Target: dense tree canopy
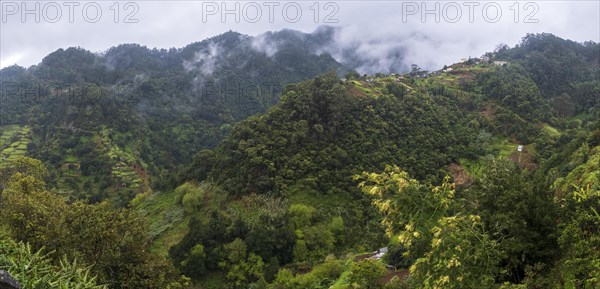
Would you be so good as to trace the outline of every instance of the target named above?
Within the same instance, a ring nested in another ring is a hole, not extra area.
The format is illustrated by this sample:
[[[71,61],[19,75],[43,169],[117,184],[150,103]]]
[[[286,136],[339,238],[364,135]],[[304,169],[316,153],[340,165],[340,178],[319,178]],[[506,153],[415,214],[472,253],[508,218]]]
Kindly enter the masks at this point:
[[[77,48],[59,49],[28,69],[14,66],[1,69],[0,162],[0,268],[16,276],[26,288],[203,288],[309,289],[568,288],[587,289],[599,287],[600,169],[600,93],[598,43],[576,43],[548,34],[529,34],[515,48],[503,47],[488,55],[490,62],[473,59],[430,73],[414,65],[411,74],[362,76],[345,66],[319,49],[335,32],[331,29],[321,29],[310,35],[287,30],[259,36],[280,43],[277,51],[263,51],[255,46],[259,39],[230,32],[178,49],[151,49],[135,44],[120,45],[100,54]]]

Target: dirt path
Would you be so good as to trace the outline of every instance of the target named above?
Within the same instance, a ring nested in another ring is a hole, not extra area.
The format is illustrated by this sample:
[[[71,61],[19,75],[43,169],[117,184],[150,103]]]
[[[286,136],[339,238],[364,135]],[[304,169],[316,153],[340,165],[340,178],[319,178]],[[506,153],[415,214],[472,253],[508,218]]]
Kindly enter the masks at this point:
[[[523,150],[521,152],[515,151],[514,152],[510,154],[509,159],[513,162],[519,165],[522,169],[526,169],[531,170],[535,169],[537,165],[534,161],[534,157],[530,154],[526,146],[523,146]]]
[[[454,180],[454,183],[458,186],[470,186],[473,181],[472,179],[464,167],[456,163],[453,163],[447,166]]]

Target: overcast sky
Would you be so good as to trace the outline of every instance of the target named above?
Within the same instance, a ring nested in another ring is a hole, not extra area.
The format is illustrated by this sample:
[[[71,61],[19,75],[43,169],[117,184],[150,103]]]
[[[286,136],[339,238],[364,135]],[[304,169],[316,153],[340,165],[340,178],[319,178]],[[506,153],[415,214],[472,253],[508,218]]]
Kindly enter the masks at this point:
[[[487,51],[492,51],[500,42],[514,46],[526,33],[549,32],[559,36],[581,42],[589,40],[600,42],[600,1],[465,1],[318,1],[269,1],[265,2],[219,1],[118,1],[53,1],[1,1],[0,38],[0,68],[15,64],[27,67],[39,63],[45,55],[60,48],[79,46],[94,52],[102,52],[113,46],[124,43],[137,43],[151,47],[164,48],[179,47],[231,30],[254,36],[266,32],[285,28],[311,32],[321,25],[330,25],[344,27],[336,37],[341,48],[350,45],[359,49],[367,55],[385,58],[386,52],[400,46],[406,48],[406,60],[431,70],[469,56],[478,56]]]

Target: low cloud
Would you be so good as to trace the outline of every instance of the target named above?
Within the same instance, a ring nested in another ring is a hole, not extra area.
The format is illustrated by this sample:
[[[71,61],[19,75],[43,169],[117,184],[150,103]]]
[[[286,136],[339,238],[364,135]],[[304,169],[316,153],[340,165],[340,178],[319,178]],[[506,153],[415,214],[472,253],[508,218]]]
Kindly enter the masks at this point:
[[[211,76],[213,73],[218,62],[221,57],[223,50],[219,44],[214,42],[210,42],[207,47],[195,53],[193,60],[186,60],[182,63],[184,67],[187,72],[199,72],[203,76]]]
[[[422,8],[423,2],[431,10],[438,2],[442,8],[451,1],[422,1],[418,2],[396,1],[335,1],[338,11],[331,17],[337,20],[331,42],[323,42],[318,52],[315,47],[315,53],[327,52],[339,61],[353,65],[359,72],[368,73],[406,70],[413,63],[429,70],[437,69],[469,56],[477,56],[494,49],[497,44],[506,43],[512,46],[528,33],[549,32],[561,37],[578,41],[600,41],[600,3],[596,1],[530,1],[537,6],[537,10],[527,8],[523,2],[518,7],[512,2],[496,2],[501,6],[502,18],[499,22],[486,21],[482,16],[482,8],[490,1],[456,2],[463,8],[461,20],[453,24],[445,18],[435,21],[434,16],[428,14],[423,21],[422,11],[404,18],[402,5],[408,3]],[[303,5],[303,17],[300,22],[292,23],[281,18],[279,12],[271,23],[266,16],[260,23],[233,21],[234,17],[227,21],[216,15],[207,22],[203,22],[200,16],[202,6],[200,2],[188,1],[174,3],[166,1],[144,1],[135,3],[139,4],[138,23],[114,23],[109,4],[102,3],[105,17],[99,23],[88,23],[77,17],[74,22],[69,22],[65,14],[58,23],[23,21],[15,14],[0,26],[0,68],[16,63],[22,66],[38,64],[44,56],[57,49],[78,46],[93,51],[101,51],[121,43],[137,43],[151,47],[167,48],[180,47],[231,30],[254,36],[251,47],[269,56],[275,55],[280,50],[280,43],[260,36],[267,31],[275,31],[283,29],[296,29],[308,34],[327,22],[322,22],[333,10],[322,10],[317,22],[313,20],[315,15],[310,5]],[[187,67],[209,75],[214,68],[219,50],[218,45],[200,53],[186,64]],[[473,21],[469,21],[465,3],[477,3]],[[533,11],[535,22],[524,22]]]
[[[276,54],[279,50],[279,45],[276,41],[269,39],[268,34],[262,34],[252,38],[251,45],[251,47],[257,51],[264,53],[269,57],[271,57]]]

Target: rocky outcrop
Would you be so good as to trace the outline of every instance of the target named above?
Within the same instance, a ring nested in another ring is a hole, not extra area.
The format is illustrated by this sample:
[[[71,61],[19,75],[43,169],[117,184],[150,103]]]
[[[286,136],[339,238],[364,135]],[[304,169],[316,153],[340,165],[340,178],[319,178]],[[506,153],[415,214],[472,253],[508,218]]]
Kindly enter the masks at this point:
[[[8,272],[1,270],[0,271],[0,289],[21,289],[20,285]]]

